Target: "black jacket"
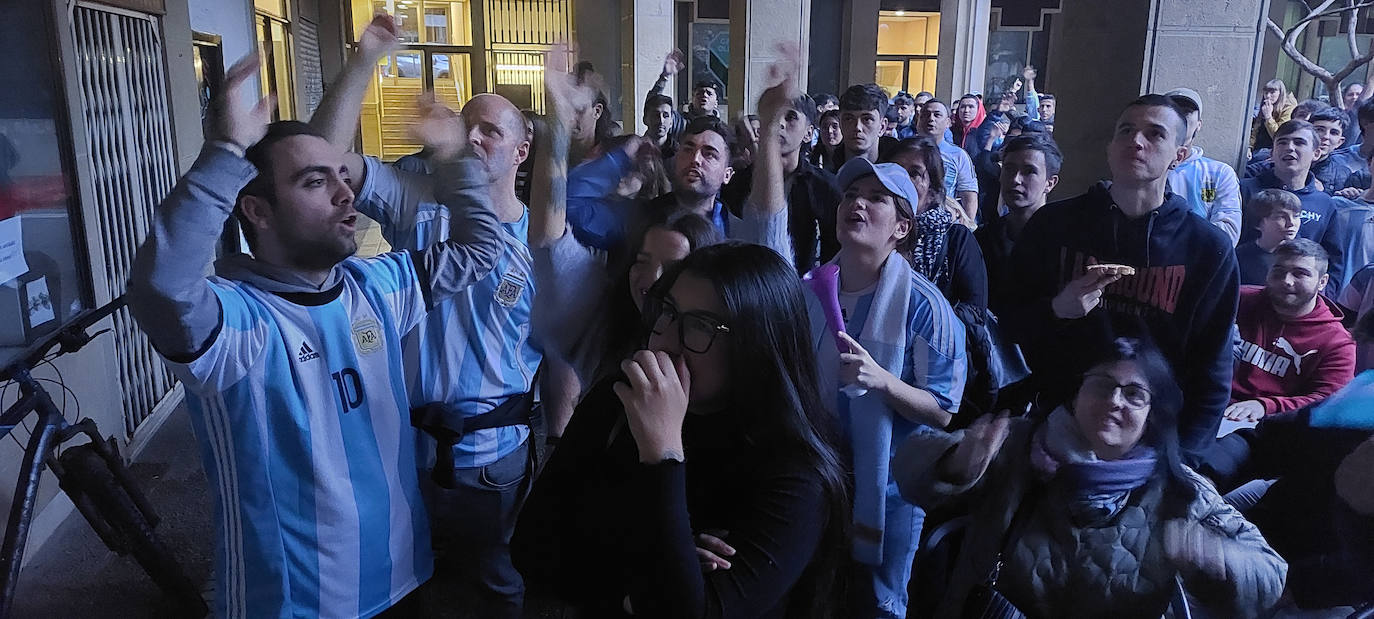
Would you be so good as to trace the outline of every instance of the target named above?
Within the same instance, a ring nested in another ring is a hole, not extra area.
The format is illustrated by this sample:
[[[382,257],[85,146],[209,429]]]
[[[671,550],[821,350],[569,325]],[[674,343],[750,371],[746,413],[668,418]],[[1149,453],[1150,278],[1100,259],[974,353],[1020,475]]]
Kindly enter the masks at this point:
[[[823,552],[831,504],[815,464],[751,439],[739,410],[709,415],[688,414],[683,431],[686,462],[640,463],[637,448],[611,380],[595,386],[579,405],[560,442],[524,504],[510,545],[515,564],[533,588],[552,587],[562,598],[580,605],[588,617],[622,617],[621,602],[628,593],[639,617],[671,617],[776,619],[793,616],[819,602],[809,584],[816,573],[807,567]],[[712,530],[728,531],[727,542],[737,549],[730,569],[702,573],[696,555],[693,534]]]
[[[1266,416],[1254,430],[1241,430],[1219,439],[1198,471],[1215,480],[1219,489],[1228,490],[1251,479],[1278,479],[1245,516],[1258,527],[1274,549],[1289,561],[1288,588],[1300,608],[1324,608],[1374,602],[1374,519],[1354,512],[1337,494],[1334,479],[1335,471],[1355,448],[1372,435],[1368,430],[1311,427],[1311,406],[1296,411]]]
[[[836,225],[836,211],[841,199],[841,192],[835,175],[814,165],[805,158],[799,158],[797,170],[785,177],[787,202],[789,211],[788,226],[793,243],[795,264],[802,275],[818,263],[828,262],[838,251],[839,245],[835,235]],[[721,200],[732,213],[741,217],[752,187],[752,166],[735,172],[731,182],[721,189]]]
[[[1163,204],[1142,218],[1129,219],[1115,206],[1104,182],[1082,195],[1045,206],[1029,220],[1013,251],[1007,295],[1009,306],[1016,309],[999,316],[1023,350],[1031,370],[1039,376],[1052,401],[1063,402],[1086,366],[1094,348],[1114,337],[1149,333],[1170,361],[1185,399],[1179,422],[1179,435],[1185,449],[1196,454],[1212,444],[1230,394],[1233,364],[1230,334],[1237,310],[1239,286],[1237,266],[1230,240],[1222,231],[1191,212],[1186,200],[1167,192]],[[1064,320],[1055,316],[1050,302],[1069,281],[1083,274],[1087,264],[1116,263],[1134,266],[1138,272],[1107,287],[1101,304],[1082,319]]]

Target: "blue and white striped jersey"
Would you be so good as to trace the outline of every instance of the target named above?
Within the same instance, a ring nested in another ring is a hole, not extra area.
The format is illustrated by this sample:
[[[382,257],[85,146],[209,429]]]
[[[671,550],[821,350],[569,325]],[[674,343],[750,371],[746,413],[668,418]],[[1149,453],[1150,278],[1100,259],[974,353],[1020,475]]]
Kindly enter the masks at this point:
[[[447,300],[440,301],[419,327],[404,339],[405,365],[412,406],[437,401],[453,403],[468,417],[487,413],[508,398],[528,392],[542,355],[531,340],[531,315],[534,290],[533,263],[527,242],[528,212],[517,222],[500,224],[505,247],[490,275]],[[380,224],[384,237],[394,250],[422,250],[447,238],[450,212],[435,200],[431,179],[382,164],[377,158],[367,157],[365,182],[355,198],[355,208]],[[526,425],[471,431],[454,448],[454,465],[463,469],[488,465],[518,449],[531,432]]]
[[[242,282],[215,277],[208,280],[222,307],[221,327],[203,354],[189,363],[168,363],[194,396],[188,400],[192,422],[201,444],[207,475],[215,490],[218,527],[215,614],[221,617],[369,617],[391,606],[431,576],[433,568],[428,521],[417,478],[416,433],[409,423],[409,403],[404,387],[401,338],[426,315],[423,296],[410,253],[396,252],[366,260],[351,258],[338,265],[344,275],[336,287],[321,293],[274,294]]]

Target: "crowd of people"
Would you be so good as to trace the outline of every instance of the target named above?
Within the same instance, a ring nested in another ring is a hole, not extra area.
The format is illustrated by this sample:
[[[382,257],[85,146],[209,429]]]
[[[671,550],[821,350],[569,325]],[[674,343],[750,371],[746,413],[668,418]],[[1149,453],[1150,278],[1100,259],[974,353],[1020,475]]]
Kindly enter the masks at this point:
[[[813,96],[799,92],[797,51],[781,48],[761,94],[733,124],[723,117],[720,84],[697,83],[684,107],[663,92],[684,64],[675,51],[644,101],[644,135],[617,135],[597,73],[555,49],[543,74],[547,113],[527,115],[499,94],[477,94],[456,111],[424,98],[414,134],[425,150],[394,165],[352,152],[364,93],[377,62],[398,45],[395,22],[378,15],[309,121],[271,121],[271,101],[245,98],[259,62],[252,56],[230,68],[204,150],[159,208],[129,280],[129,308],[183,384],[216,502],[217,544],[212,606],[217,616],[427,616],[433,588],[471,583],[477,617],[523,617],[526,590],[592,617],[965,617],[1356,616],[1374,605],[1374,207],[1367,149],[1351,126],[1374,131],[1374,103],[1349,90],[1337,105],[1297,103],[1280,82],[1267,83],[1253,123],[1253,160],[1240,174],[1196,148],[1204,100],[1188,87],[1139,97],[1121,110],[1105,152],[1112,177],[1090,187],[1058,187],[1066,159],[1054,142],[1055,98],[1037,91],[1030,66],[987,106],[980,94],[889,93],[873,83]],[[376,220],[393,251],[369,258],[355,257],[359,217]],[[212,259],[229,218],[237,219],[250,252]]]

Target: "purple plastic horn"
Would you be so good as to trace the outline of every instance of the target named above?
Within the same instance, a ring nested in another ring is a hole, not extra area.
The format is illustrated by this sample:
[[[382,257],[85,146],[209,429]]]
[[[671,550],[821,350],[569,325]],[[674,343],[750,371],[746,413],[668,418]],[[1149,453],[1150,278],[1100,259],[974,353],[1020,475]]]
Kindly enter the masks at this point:
[[[824,264],[813,269],[805,274],[802,279],[821,302],[827,325],[830,330],[838,351],[842,353],[850,352],[838,335],[846,331],[838,295],[839,266],[835,264]],[[868,389],[855,385],[846,385],[840,390],[850,398],[860,397],[866,393]]]
[[[821,302],[827,325],[830,329],[838,350],[842,352],[848,352],[847,348],[839,338],[838,334],[845,331],[845,327],[838,296],[839,266],[833,263],[818,266],[805,274],[802,279]]]

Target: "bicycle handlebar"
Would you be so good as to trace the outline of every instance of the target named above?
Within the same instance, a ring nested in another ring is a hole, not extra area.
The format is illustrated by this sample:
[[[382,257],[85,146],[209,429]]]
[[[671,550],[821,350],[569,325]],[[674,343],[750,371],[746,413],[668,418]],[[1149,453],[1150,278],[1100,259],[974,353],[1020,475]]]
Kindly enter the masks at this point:
[[[96,323],[110,315],[125,305],[125,296],[121,295],[102,307],[91,310],[84,311],[61,328],[33,345],[22,356],[0,370],[0,382],[11,380],[21,369],[28,370],[33,368],[44,360],[53,348],[60,345],[59,355],[75,352],[90,342],[96,335],[87,335],[86,331]]]

